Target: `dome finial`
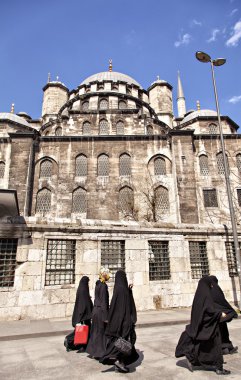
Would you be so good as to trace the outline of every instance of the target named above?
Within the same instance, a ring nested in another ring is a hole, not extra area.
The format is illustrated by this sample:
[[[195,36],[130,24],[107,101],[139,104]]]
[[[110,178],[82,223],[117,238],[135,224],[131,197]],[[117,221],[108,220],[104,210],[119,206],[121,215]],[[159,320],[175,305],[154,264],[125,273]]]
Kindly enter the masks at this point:
[[[109,72],[112,72],[112,59],[109,59]]]
[[[56,76],[56,80],[58,83],[59,79],[59,76]]]
[[[157,80],[159,81],[160,80],[160,76],[158,74],[157,76]]]
[[[198,112],[200,109],[200,101],[198,100],[196,102]]]
[[[51,75],[52,74],[48,73],[48,84],[51,80]]]
[[[13,102],[11,105],[11,113],[15,114],[14,113],[14,106],[15,106]]]

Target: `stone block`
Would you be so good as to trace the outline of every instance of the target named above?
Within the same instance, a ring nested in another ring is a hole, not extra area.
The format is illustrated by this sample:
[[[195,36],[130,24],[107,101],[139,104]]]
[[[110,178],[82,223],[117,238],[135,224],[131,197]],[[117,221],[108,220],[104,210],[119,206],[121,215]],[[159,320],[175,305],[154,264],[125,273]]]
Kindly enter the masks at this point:
[[[16,257],[16,261],[22,263],[22,262],[26,262],[28,258],[28,248],[18,247]]]
[[[28,306],[22,307],[21,312],[21,319],[29,318],[32,319],[37,319],[58,318],[64,318],[66,315],[66,305],[64,304],[55,304],[51,305],[42,305]]]
[[[34,261],[40,261],[42,260],[45,253],[45,250],[35,249],[29,249],[28,256],[28,260],[29,262]]]
[[[74,303],[67,303],[66,306],[66,317],[68,317],[72,316],[74,307]]]
[[[42,267],[42,263],[38,262],[26,262],[22,264],[17,268],[18,275],[42,275],[43,270]]]
[[[0,308],[0,320],[2,321],[15,320],[19,320],[21,316],[21,307],[2,307],[4,308]]]
[[[34,276],[25,276],[24,275],[22,284],[22,288],[21,290],[25,291],[34,290]]]
[[[19,294],[18,306],[34,305],[43,304],[43,292],[41,291],[20,291]]]

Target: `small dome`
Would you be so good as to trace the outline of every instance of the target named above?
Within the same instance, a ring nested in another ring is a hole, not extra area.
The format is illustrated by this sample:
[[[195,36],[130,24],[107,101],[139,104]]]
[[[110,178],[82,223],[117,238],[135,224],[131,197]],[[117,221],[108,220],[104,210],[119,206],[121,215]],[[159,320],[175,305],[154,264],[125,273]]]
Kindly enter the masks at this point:
[[[104,81],[111,81],[116,82],[120,81],[125,82],[131,85],[132,84],[133,84],[141,88],[143,87],[138,83],[138,82],[128,75],[117,72],[109,71],[105,71],[107,72],[101,72],[90,76],[83,81],[80,85],[86,85],[92,82],[99,81],[99,82]]]
[[[0,120],[6,120],[10,121],[23,125],[32,129],[31,125],[27,122],[24,118],[12,113],[0,113]]]
[[[17,116],[19,116],[27,120],[31,120],[31,118],[27,113],[23,112],[19,112],[18,111]]]
[[[194,119],[197,117],[217,117],[217,112],[212,110],[204,109],[203,110],[199,110],[188,112],[187,114],[182,121],[182,124]]]

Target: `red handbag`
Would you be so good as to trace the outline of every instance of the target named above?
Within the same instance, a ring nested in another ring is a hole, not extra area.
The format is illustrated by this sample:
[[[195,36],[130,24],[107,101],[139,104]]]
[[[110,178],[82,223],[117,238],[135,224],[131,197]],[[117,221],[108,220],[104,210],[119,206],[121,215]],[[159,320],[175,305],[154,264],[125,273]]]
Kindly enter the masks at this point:
[[[74,345],[85,344],[87,344],[88,340],[89,330],[89,326],[84,324],[78,323],[80,324],[76,324],[75,329],[74,341]]]

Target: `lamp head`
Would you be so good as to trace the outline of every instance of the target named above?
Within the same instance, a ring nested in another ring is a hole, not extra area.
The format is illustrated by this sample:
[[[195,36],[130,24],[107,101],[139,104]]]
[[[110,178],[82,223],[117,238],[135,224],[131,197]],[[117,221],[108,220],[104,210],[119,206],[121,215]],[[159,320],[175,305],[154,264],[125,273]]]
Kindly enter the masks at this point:
[[[226,59],[222,58],[218,58],[218,59],[213,60],[213,65],[216,66],[220,66],[226,63]]]
[[[211,57],[206,53],[199,51],[197,52],[196,53],[196,57],[198,61],[199,59],[199,61],[204,63],[211,62]]]

